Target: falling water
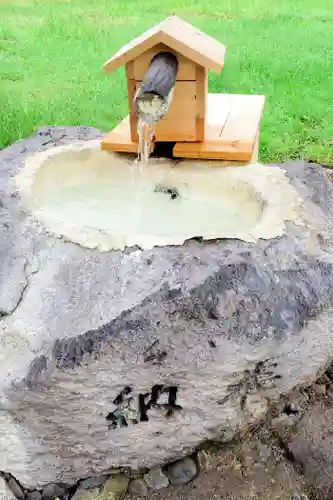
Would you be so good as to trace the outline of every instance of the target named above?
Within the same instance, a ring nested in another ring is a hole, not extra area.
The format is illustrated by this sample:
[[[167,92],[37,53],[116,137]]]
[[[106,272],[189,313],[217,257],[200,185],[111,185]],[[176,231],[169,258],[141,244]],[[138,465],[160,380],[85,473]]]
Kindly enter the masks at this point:
[[[138,128],[137,128],[139,140],[138,147],[138,156],[137,160],[140,167],[147,165],[149,158],[152,140],[154,135],[155,128],[155,124],[146,122],[140,117],[138,120]]]
[[[133,232],[135,232],[140,224],[143,200],[142,199],[143,194],[142,185],[144,185],[144,168],[147,167],[150,153],[152,140],[154,135],[155,127],[155,123],[147,123],[139,116],[137,130],[139,139],[138,144],[138,149],[137,160],[133,162],[131,170],[131,182],[133,187],[135,185],[136,194],[133,201],[130,216],[131,223],[133,228]],[[137,170],[139,166],[139,177]]]

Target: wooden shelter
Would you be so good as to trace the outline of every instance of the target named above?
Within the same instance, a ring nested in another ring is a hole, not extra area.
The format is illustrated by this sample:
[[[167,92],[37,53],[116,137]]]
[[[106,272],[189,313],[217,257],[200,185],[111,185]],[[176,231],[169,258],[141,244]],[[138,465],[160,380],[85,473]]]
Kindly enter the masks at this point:
[[[143,79],[154,56],[162,52],[169,52],[176,56],[178,63],[178,69],[172,102],[166,114],[156,125],[154,138],[154,142],[175,142],[173,153],[175,157],[203,158],[248,161],[252,158],[257,146],[260,121],[265,97],[221,94],[208,94],[208,80],[207,75],[209,70],[219,74],[224,66],[225,49],[224,45],[190,25],[176,16],[171,16],[122,48],[104,64],[104,71],[109,73],[124,65],[126,70],[129,111],[129,116],[125,119],[102,140],[102,149],[123,152],[136,152],[138,146],[137,119],[134,103],[134,96]]]

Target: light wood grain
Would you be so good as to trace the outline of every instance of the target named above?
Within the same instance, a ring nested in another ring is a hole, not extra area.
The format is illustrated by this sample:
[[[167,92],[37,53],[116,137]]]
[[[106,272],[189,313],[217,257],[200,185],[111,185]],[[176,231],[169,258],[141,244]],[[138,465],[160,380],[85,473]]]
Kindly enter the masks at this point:
[[[131,79],[127,79],[127,91],[128,97],[129,117],[130,127],[131,139],[134,143],[138,141],[137,125],[137,120],[134,102],[134,98],[136,90],[137,85],[135,80]],[[126,63],[126,75],[133,75],[133,62]]]
[[[155,130],[155,142],[174,142],[175,140],[180,141],[187,141],[196,142],[196,123],[195,118],[190,119],[188,118],[183,118],[181,119],[164,119],[159,122],[158,123]]]
[[[256,141],[259,140],[259,127],[265,99],[264,96],[248,95],[238,95],[208,94],[208,108],[205,141],[193,143],[177,143],[173,150],[174,157],[195,158],[220,159],[238,161],[250,161],[255,153]],[[220,112],[220,124],[218,124],[219,116]]]
[[[196,98],[196,81],[188,82],[176,82],[173,99],[167,112],[163,119],[156,124],[155,133],[155,141],[170,141],[174,142],[181,141],[196,141],[196,107],[197,103]],[[132,141],[138,141],[137,128],[138,122],[138,118],[135,113],[133,106],[130,115],[131,133]],[[133,97],[137,88],[139,88],[141,82],[135,82],[134,90],[131,82],[129,92],[131,92],[131,98],[133,103]]]
[[[103,67],[105,72],[109,73],[134,60],[150,49],[159,44],[162,43],[191,61],[215,72],[219,74],[224,64],[225,46],[213,38],[205,34],[176,16],[171,16],[164,21],[147,31],[124,46],[105,63]]]
[[[206,111],[207,102],[208,94],[208,78],[207,71],[203,66],[196,65],[196,141],[204,141],[205,137]]]
[[[166,120],[175,119],[192,118],[196,119],[196,82],[192,81],[186,82],[181,81],[176,83],[173,98],[169,108],[165,116],[161,121]],[[141,82],[136,82],[136,88],[139,88]]]
[[[174,156],[182,158],[213,159],[230,161],[240,164],[257,161],[258,146],[259,140],[260,121],[264,104],[264,96],[243,95],[208,94],[208,102],[206,132],[206,139],[202,142],[178,142],[173,149]],[[120,124],[102,140],[102,148],[122,152],[136,152],[137,143],[131,140],[129,117]],[[191,128],[190,124],[180,120],[174,120],[168,124],[165,132],[162,127],[160,140],[170,141],[168,134],[171,131],[190,135]],[[194,131],[195,135],[195,119],[194,122]]]
[[[138,142],[133,142],[131,139],[130,128],[129,115],[126,118],[122,120],[118,126],[117,126],[104,137],[101,141],[101,148],[104,150],[118,152],[132,153],[135,154],[138,152]],[[152,150],[154,149],[155,145],[152,143]]]
[[[133,74],[131,77],[138,81],[141,81],[146,73],[151,62],[153,58],[157,53],[165,51],[170,52],[177,57],[179,66],[177,74],[177,80],[195,80],[196,72],[196,66],[194,62],[188,59],[172,49],[163,44],[158,44],[141,55],[133,61]]]
[[[197,64],[213,71],[219,75],[224,65],[225,47],[222,43],[202,32],[188,23],[176,16],[172,16],[162,25],[161,32],[161,41]]]

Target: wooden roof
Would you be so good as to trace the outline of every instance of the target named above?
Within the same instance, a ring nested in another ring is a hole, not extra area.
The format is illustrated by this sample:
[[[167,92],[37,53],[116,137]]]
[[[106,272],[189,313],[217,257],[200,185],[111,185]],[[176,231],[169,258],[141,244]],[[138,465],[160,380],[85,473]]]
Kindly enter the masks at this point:
[[[198,64],[219,74],[224,64],[225,46],[213,38],[205,34],[183,20],[176,16],[171,16],[122,47],[119,51],[104,64],[104,71],[109,73],[131,61],[159,43],[162,43]]]

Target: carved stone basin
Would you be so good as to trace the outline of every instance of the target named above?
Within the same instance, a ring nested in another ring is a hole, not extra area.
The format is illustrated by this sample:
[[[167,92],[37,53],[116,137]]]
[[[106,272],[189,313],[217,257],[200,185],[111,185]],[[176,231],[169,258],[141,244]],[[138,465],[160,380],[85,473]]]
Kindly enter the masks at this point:
[[[333,360],[333,185],[325,169],[317,165],[296,161],[277,166],[257,165],[221,168],[219,162],[176,162],[154,159],[141,171],[131,158],[99,151],[101,132],[83,127],[43,128],[29,138],[0,152],[0,262],[0,470],[11,474],[31,491],[54,482],[68,484],[118,468],[136,471],[170,463],[193,452],[198,446],[209,440],[225,442],[261,424],[273,404],[296,387],[308,384]],[[135,245],[148,249],[98,251]],[[182,240],[195,236],[218,239],[211,241]]]
[[[151,159],[147,166],[139,166],[133,157],[123,156],[99,150],[99,142],[91,141],[84,144],[75,144],[37,153],[29,157],[18,179],[18,184],[28,206],[33,214],[52,233],[85,247],[107,250],[136,246],[146,250],[155,246],[180,245],[186,240],[196,237],[206,239],[232,238],[255,242],[258,238],[268,239],[282,234],[285,220],[295,219],[297,200],[297,195],[280,169],[258,165],[240,167],[218,168],[220,163],[193,161],[176,162],[171,160]]]

